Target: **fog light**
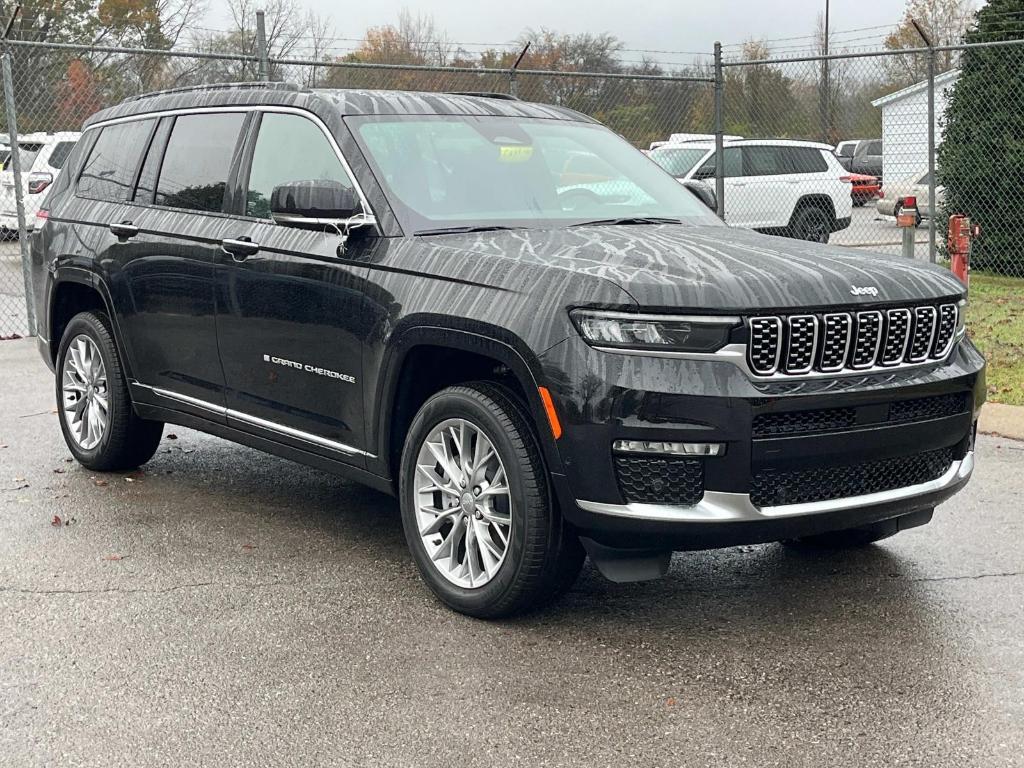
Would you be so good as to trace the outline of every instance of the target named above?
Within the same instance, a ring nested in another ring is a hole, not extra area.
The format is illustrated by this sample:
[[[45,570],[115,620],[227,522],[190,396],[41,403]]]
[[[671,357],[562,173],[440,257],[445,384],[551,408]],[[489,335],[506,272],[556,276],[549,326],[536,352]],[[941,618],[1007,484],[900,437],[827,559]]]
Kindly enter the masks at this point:
[[[720,456],[725,454],[726,447],[724,443],[696,443],[624,440],[615,440],[612,447],[615,452],[689,456]]]

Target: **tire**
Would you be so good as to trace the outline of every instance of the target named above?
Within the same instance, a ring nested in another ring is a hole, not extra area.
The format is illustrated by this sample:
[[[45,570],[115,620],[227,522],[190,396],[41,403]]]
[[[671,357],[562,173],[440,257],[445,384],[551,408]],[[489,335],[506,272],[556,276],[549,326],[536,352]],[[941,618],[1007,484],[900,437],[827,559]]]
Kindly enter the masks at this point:
[[[933,510],[928,509],[921,511],[855,528],[828,532],[781,542],[793,548],[815,550],[837,550],[864,547],[891,537],[904,530],[926,524],[931,520]]]
[[[790,229],[791,237],[812,242],[827,243],[835,224],[833,217],[821,207],[814,205],[799,210],[795,215]]]
[[[115,471],[133,469],[148,461],[155,453],[161,438],[164,423],[142,419],[134,413],[121,360],[111,331],[109,318],[103,313],[90,311],[77,314],[68,324],[59,345],[56,363],[56,392],[59,422],[67,445],[76,460],[88,469],[96,471]],[[87,369],[103,372],[103,384],[91,384],[77,372],[82,369],[82,350],[86,350],[92,363]],[[91,409],[92,403],[80,408],[76,417],[75,407],[89,396],[85,393],[91,393],[98,411]],[[82,413],[86,413],[91,426],[98,424],[89,431],[82,420]],[[104,399],[107,405],[104,422],[101,404]],[[102,369],[95,365],[95,354],[100,358]]]
[[[406,539],[422,578],[441,601],[460,613],[480,618],[499,618],[539,607],[568,589],[577,577],[586,556],[577,536],[563,521],[549,487],[546,468],[524,408],[509,391],[488,382],[476,382],[439,391],[422,406],[411,424],[403,450],[400,472],[400,506]],[[496,458],[474,467],[466,487],[458,483],[463,464],[450,430],[468,444],[466,454],[474,454],[482,438],[493,447]],[[496,566],[488,573],[484,550],[501,549],[503,535],[506,543]],[[486,486],[474,503],[494,506],[489,512],[469,512],[475,500],[466,497]],[[485,494],[502,486],[497,474],[499,466],[506,480],[507,493]],[[444,472],[437,451],[450,460],[454,472]],[[427,488],[443,487],[450,490],[423,492]],[[433,523],[442,526],[436,531],[430,532]],[[508,526],[493,521],[508,519]],[[465,424],[467,437],[460,431]]]

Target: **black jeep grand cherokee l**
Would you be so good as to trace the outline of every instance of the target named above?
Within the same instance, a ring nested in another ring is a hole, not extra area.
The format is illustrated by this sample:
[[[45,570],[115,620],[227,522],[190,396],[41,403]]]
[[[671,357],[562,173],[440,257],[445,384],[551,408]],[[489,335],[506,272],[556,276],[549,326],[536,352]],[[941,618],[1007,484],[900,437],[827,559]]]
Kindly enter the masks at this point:
[[[477,616],[500,616],[527,607],[568,588],[587,553],[604,575],[620,581],[664,574],[672,551],[778,540],[858,545],[928,521],[934,507],[964,485],[972,471],[974,423],[985,393],[983,358],[963,334],[964,286],[945,270],[896,258],[764,236],[723,226],[689,191],[609,130],[570,110],[491,97],[370,91],[305,91],[282,85],[243,85],[165,92],[130,100],[94,115],[51,195],[32,242],[42,355],[55,370],[61,427],[74,457],[94,471],[133,468],[153,456],[165,422],[185,425],[351,477],[399,497],[408,543],[425,581],[450,607]]]

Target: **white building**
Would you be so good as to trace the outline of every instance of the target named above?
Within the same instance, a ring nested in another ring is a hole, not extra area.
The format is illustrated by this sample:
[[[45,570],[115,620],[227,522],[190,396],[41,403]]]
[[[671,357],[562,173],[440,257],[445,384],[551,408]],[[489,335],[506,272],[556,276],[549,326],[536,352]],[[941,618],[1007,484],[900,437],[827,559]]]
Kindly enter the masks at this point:
[[[882,109],[883,175],[886,180],[896,181],[928,171],[928,82],[925,80],[872,101],[872,105]],[[944,114],[949,94],[959,75],[959,70],[950,70],[935,77],[935,119],[936,147],[942,142],[941,120]]]

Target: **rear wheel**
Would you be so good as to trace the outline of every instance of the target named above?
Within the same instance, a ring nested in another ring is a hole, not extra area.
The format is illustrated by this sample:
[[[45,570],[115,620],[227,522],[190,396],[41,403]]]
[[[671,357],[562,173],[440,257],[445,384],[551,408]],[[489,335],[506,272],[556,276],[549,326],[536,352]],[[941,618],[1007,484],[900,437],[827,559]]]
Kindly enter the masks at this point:
[[[56,389],[59,421],[66,443],[77,461],[89,469],[99,471],[113,471],[135,468],[152,458],[158,446],[163,430],[163,423],[141,419],[134,413],[120,358],[105,314],[97,312],[84,312],[77,315],[68,323],[60,343],[56,363]]]
[[[822,208],[817,206],[804,208],[796,213],[790,228],[792,237],[796,239],[822,243],[827,243],[834,226],[834,222],[832,216]]]
[[[573,584],[585,555],[577,536],[565,525],[550,494],[542,457],[522,406],[507,391],[485,382],[445,389],[426,401],[411,425],[402,456],[400,493],[403,524],[407,541],[422,576],[433,592],[451,608],[474,617],[493,618],[523,611],[553,598]]]

